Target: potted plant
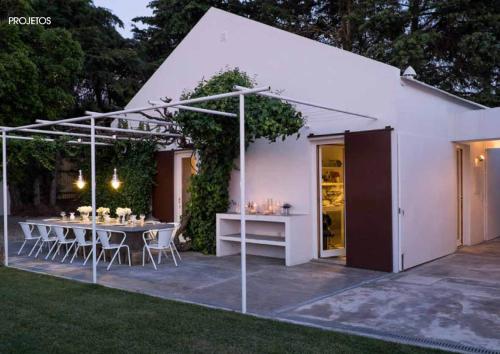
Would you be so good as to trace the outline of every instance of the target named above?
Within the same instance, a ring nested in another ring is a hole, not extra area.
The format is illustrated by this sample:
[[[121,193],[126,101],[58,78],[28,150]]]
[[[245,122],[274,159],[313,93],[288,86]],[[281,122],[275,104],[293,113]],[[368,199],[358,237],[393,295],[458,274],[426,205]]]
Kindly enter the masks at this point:
[[[103,207],[99,207],[97,210],[98,215],[101,221],[106,221],[107,216],[109,216],[110,210],[109,208]]]
[[[290,214],[291,204],[287,203],[284,203],[282,207],[283,211],[283,215],[288,216]]]
[[[88,222],[89,220],[89,215],[92,211],[92,207],[90,206],[80,206],[77,210],[80,214],[82,216],[82,220],[85,222]]]

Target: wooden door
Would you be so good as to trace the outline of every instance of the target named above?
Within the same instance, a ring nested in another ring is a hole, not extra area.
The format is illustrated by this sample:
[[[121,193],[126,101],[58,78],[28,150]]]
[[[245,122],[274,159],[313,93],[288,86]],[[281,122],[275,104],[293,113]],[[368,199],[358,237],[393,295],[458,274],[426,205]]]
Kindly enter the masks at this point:
[[[391,158],[391,130],[385,129],[374,131],[356,132],[352,133],[346,132],[345,137],[345,180],[346,202],[346,266],[391,272],[393,268],[392,229],[392,191]]]
[[[155,177],[155,185],[153,189],[152,208],[152,213],[154,217],[164,222],[172,222],[174,219],[174,151],[159,151],[155,153],[155,157],[157,165],[157,173]]]

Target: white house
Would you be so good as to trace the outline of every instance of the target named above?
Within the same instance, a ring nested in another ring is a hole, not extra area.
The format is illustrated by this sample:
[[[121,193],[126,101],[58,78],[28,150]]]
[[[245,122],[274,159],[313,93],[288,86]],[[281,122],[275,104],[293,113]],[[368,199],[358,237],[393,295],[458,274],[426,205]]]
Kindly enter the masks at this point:
[[[398,68],[216,9],[211,8],[129,103],[127,108],[144,106],[163,97],[178,98],[184,90],[192,90],[202,78],[208,78],[224,69],[237,67],[255,78],[259,85],[268,85],[285,95],[371,116],[377,120],[297,106],[308,119],[299,139],[292,137],[283,142],[258,141],[249,147],[247,158],[247,199],[260,203],[269,198],[292,204],[292,213],[303,215],[307,231],[301,236],[306,240],[308,259],[344,256],[348,266],[397,272],[454,252],[458,246],[476,243],[500,235],[500,226],[494,215],[500,211],[500,194],[491,185],[500,174],[500,139],[500,109],[492,109],[452,95],[418,81],[411,76],[402,77]],[[190,151],[171,151],[159,156],[160,167],[157,191],[167,198],[166,212],[176,219],[181,214],[187,178],[192,172]],[[231,187],[231,198],[238,201],[238,172],[234,170]]]

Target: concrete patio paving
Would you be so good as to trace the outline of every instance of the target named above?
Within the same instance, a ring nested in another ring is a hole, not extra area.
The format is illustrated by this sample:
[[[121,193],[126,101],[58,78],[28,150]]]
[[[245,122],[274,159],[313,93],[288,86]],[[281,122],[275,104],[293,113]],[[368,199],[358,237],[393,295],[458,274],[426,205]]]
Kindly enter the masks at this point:
[[[282,260],[260,257],[248,256],[248,312],[262,316],[407,343],[425,345],[466,352],[500,352],[500,238],[477,246],[463,248],[454,254],[399,274],[390,274],[351,268],[320,261],[293,267],[285,267]],[[220,258],[191,252],[182,253],[183,260],[177,269],[170,258],[156,271],[149,265],[132,267],[117,265],[106,271],[104,263],[99,265],[99,284],[165,298],[196,303],[231,310],[240,310],[240,280],[239,255]],[[11,246],[11,265],[18,268],[84,281],[91,281],[91,266],[82,266],[81,259],[72,265],[15,255],[20,243],[16,236]]]
[[[286,313],[281,313],[280,317],[311,323],[325,327],[341,329],[381,336],[389,336],[393,338],[413,338],[423,343],[436,343],[440,342],[451,349],[470,351],[481,348],[490,351],[500,351],[500,238],[477,246],[465,247],[454,254],[399,274],[369,282],[335,295],[300,306]]]
[[[210,306],[232,310],[241,310],[240,256],[231,256],[219,258],[192,252],[184,252],[178,268],[174,266],[172,259],[163,259],[156,272],[151,265],[130,267],[116,264],[107,272],[105,263],[98,263],[98,284],[147,294],[164,298],[192,302]],[[273,317],[284,311],[374,279],[387,276],[385,273],[356,269],[318,262],[312,262],[299,266],[285,268],[283,260],[262,257],[248,256],[247,268],[248,312]],[[83,267],[81,258],[72,264],[53,261],[46,261],[40,256],[38,260],[25,255],[17,256],[14,251],[19,247],[12,247],[10,265],[17,268],[88,282],[92,281],[90,263]]]

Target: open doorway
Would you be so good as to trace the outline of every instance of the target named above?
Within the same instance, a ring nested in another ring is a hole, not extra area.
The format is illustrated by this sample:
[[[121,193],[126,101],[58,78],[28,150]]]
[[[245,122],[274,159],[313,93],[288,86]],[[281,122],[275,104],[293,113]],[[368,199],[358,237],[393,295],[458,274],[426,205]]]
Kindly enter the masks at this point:
[[[346,253],[345,243],[345,204],[344,175],[344,144],[329,144],[327,145],[319,145],[318,148],[319,204],[319,257],[323,258],[328,257],[344,257]]]
[[[176,222],[180,222],[181,216],[185,212],[187,204],[190,198],[189,188],[191,180],[191,176],[195,173],[196,160],[192,150],[184,150],[182,151],[176,151],[174,157],[174,169],[175,173],[174,178],[174,194],[175,206],[174,219]]]
[[[500,194],[498,184],[500,177],[500,140],[470,141],[455,142],[456,170],[456,239],[457,247],[477,244],[500,236],[500,222],[498,216],[500,212]]]
[[[310,136],[315,142],[316,163],[314,167],[317,175],[315,179],[317,226],[317,257],[328,258],[329,262],[338,263],[353,267],[393,272],[393,244],[392,219],[393,213],[391,151],[392,129],[388,127],[383,129],[326,135]]]

